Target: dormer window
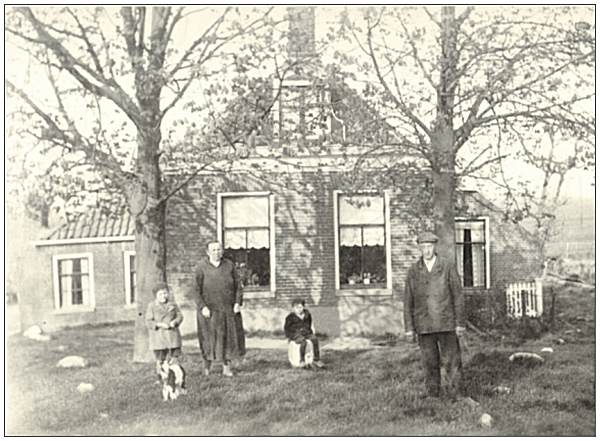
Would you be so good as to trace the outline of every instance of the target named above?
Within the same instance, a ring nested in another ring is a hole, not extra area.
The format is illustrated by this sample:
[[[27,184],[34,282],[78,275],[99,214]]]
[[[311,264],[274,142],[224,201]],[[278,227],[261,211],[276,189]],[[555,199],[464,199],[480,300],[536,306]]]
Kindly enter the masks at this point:
[[[280,92],[273,109],[274,135],[281,145],[287,145],[292,144],[302,146],[309,146],[324,142],[331,133],[331,101],[329,89],[324,85],[314,84],[307,80],[285,80],[284,82],[275,86],[275,90]]]

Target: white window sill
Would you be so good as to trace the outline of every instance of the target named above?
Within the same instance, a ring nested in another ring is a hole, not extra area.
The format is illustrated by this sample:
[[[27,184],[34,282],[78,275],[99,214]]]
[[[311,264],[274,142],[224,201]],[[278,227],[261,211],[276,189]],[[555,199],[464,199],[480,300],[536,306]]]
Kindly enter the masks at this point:
[[[83,313],[95,312],[95,307],[84,306],[82,307],[70,307],[64,308],[57,310],[53,310],[52,313],[56,315],[68,314]]]
[[[386,288],[344,288],[342,289],[336,289],[336,296],[392,296],[392,289]]]

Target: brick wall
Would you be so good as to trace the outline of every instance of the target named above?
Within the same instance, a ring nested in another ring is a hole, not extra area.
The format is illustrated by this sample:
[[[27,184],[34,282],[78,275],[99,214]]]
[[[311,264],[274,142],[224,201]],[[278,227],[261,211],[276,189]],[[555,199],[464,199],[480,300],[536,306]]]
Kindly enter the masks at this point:
[[[507,284],[518,281],[529,281],[541,275],[541,263],[531,235],[521,227],[510,222],[504,220],[502,212],[479,194],[466,192],[465,197],[466,207],[460,214],[466,217],[486,216],[489,220],[490,238],[490,289],[465,289],[467,316],[471,322],[481,327],[488,327],[504,315],[506,310],[505,293]]]
[[[135,308],[125,306],[125,288],[123,251],[128,250],[134,250],[134,241],[129,241],[121,242],[56,245],[37,247],[32,259],[28,263],[32,269],[24,283],[24,289],[19,298],[22,330],[36,324],[49,331],[68,326],[75,326],[85,324],[96,324],[135,319]],[[54,304],[52,256],[76,253],[93,253],[95,310],[88,312],[72,312],[56,311]]]
[[[485,216],[489,218],[490,232],[490,266],[492,290],[504,290],[506,284],[519,280],[529,280],[540,276],[542,267],[531,235],[520,226],[504,220],[503,213],[477,193],[467,193],[466,200],[467,205],[463,213],[469,216]]]
[[[390,194],[392,278],[392,290],[381,295],[363,295],[339,296],[335,289],[335,276],[333,191],[344,187],[337,175],[304,172],[284,181],[274,177],[270,183],[249,176],[199,177],[169,202],[167,220],[168,278],[176,299],[181,305],[186,316],[182,329],[184,334],[195,332],[192,281],[194,267],[205,255],[205,243],[217,237],[217,192],[269,191],[273,193],[275,214],[276,292],[274,298],[247,299],[243,308],[246,330],[280,330],[283,318],[288,311],[290,298],[305,297],[315,317],[318,329],[328,334],[366,334],[402,331],[402,297],[405,277],[409,267],[418,257],[409,211],[410,193],[407,189],[395,191]],[[20,300],[22,327],[39,324],[47,330],[87,323],[105,323],[134,319],[135,310],[125,306],[123,251],[135,249],[133,241],[110,243],[59,245],[36,247],[29,267],[38,269],[26,278]],[[517,226],[503,221],[502,214],[477,194],[468,194],[464,208],[458,215],[469,216],[487,216],[490,221],[491,251],[490,255],[491,289],[465,289],[474,313],[503,298],[506,284],[518,280],[527,280],[539,275],[540,268],[530,236]],[[52,279],[52,255],[91,252],[94,257],[95,310],[91,312],[63,313],[55,312]],[[310,193],[291,190],[307,186],[314,190]]]
[[[199,177],[182,193],[170,200],[168,208],[167,242],[169,269],[169,280],[180,302],[191,310],[193,268],[204,255],[206,242],[217,237],[217,192],[271,191],[274,195],[275,222],[276,288],[275,298],[249,299],[245,301],[244,319],[247,330],[278,330],[293,297],[304,297],[316,318],[321,318],[320,328],[331,334],[362,334],[403,331],[402,298],[405,278],[409,267],[419,256],[409,217],[410,190],[391,192],[390,202],[392,262],[392,292],[386,295],[340,296],[335,293],[335,275],[333,191],[342,188],[337,175],[305,172],[293,176],[278,186],[278,178],[270,179],[271,183],[246,176],[212,177]],[[482,199],[470,196],[464,210],[458,215],[471,216],[487,216],[490,221],[491,248],[490,252],[491,290],[466,290],[470,296],[501,296],[506,283],[518,279],[533,277],[537,264],[530,238],[517,226],[503,222],[500,213]],[[192,314],[187,320],[188,332],[193,332],[194,319]],[[298,192],[291,189],[309,186],[313,193]]]

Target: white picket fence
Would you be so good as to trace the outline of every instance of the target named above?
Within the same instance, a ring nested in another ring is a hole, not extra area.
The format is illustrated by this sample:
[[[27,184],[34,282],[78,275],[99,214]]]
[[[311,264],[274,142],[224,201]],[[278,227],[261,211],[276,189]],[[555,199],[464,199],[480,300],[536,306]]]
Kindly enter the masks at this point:
[[[542,279],[535,279],[535,281],[510,283],[507,287],[506,292],[507,315],[513,318],[517,318],[525,316],[530,317],[540,317],[543,312],[543,304]]]

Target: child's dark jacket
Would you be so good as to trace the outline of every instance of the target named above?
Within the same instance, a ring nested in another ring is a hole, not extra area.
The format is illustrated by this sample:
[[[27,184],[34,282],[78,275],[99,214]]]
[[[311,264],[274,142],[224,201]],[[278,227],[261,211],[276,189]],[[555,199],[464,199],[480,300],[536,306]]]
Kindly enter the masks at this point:
[[[294,340],[299,337],[308,337],[313,334],[312,327],[312,319],[311,315],[308,310],[304,310],[304,318],[301,318],[293,312],[288,315],[285,320],[284,328],[285,336],[290,340]]]

